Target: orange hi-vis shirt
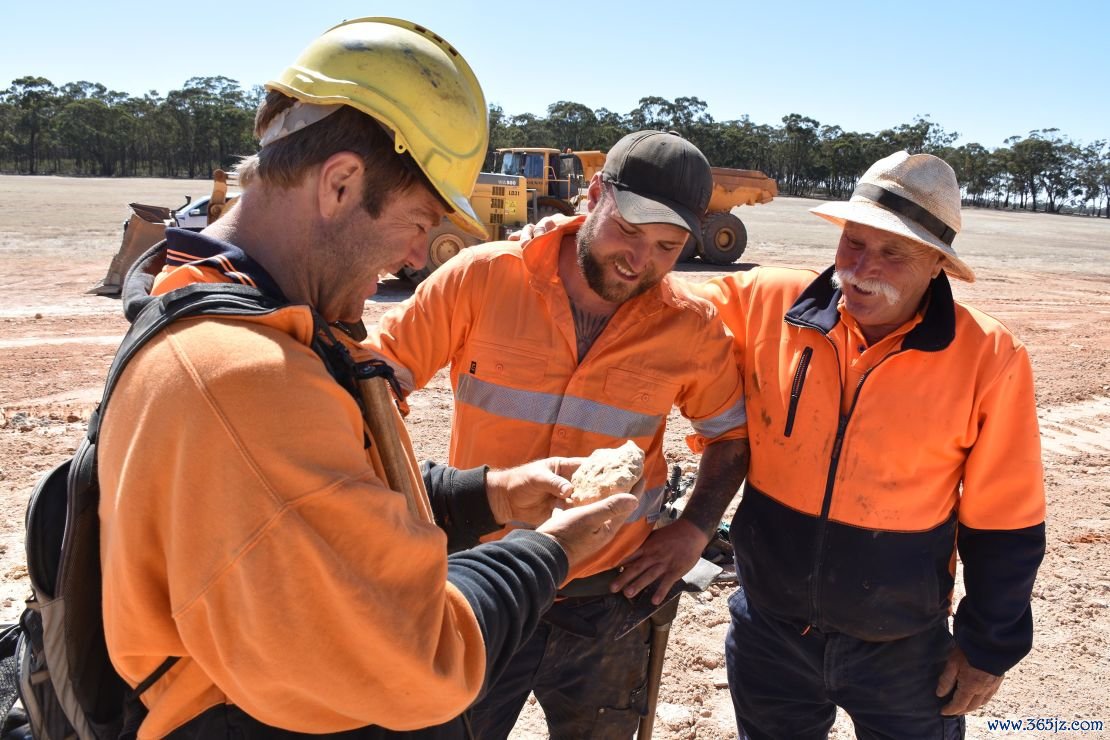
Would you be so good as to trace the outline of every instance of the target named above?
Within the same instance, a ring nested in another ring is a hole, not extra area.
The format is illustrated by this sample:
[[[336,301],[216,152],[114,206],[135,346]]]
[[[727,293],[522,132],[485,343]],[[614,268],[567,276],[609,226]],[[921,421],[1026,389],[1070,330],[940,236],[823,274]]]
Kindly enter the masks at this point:
[[[464,250],[422,282],[411,299],[386,314],[366,340],[392,366],[406,390],[424,387],[439,370],[449,365],[455,405],[451,431],[450,464],[464,468],[482,462],[503,468],[550,456],[582,456],[632,440],[645,451],[644,493],[637,509],[608,546],[570,573],[577,579],[614,567],[637,548],[649,534],[660,512],[668,472],[662,446],[667,415],[675,405],[695,429],[686,442],[698,453],[710,442],[744,437],[745,416],[742,385],[729,338],[710,303],[693,295],[682,280],[668,274],[658,287],[622,304],[579,364],[571,307],[557,270],[559,248],[564,235],[575,233],[585,219],[580,216],[522,246],[513,242],[498,242]]]
[[[848,414],[861,384],[867,373],[884,360],[886,356],[900,348],[903,337],[921,322],[922,315],[920,311],[904,324],[874,344],[869,346],[856,319],[846,312],[842,301],[838,308],[840,320],[828,333],[829,339],[836,347],[841,360],[841,375],[843,379],[841,403],[841,413]]]
[[[522,551],[486,551],[483,562],[463,559],[462,571],[450,565],[444,531],[409,514],[404,496],[389,488],[357,403],[329,374],[311,345],[316,330],[307,306],[290,305],[263,316],[181,318],[148,342],[127,366],[105,412],[99,446],[100,506],[105,632],[113,665],[133,687],[170,656],[184,656],[141,697],[149,709],[139,737],[162,737],[214,707],[232,703],[261,723],[303,733],[332,733],[373,725],[405,731],[452,721],[478,696],[494,658],[507,660],[516,644],[498,658],[490,635],[521,631],[504,624],[515,610],[539,610],[545,604],[532,593],[519,602],[487,584],[544,581],[541,568],[519,567]],[[266,275],[238,277],[225,254],[179,263],[159,276],[154,294],[197,282],[247,282],[254,285]],[[481,576],[482,564],[501,557],[506,561],[494,579]],[[563,564],[547,576],[548,604],[566,569]],[[197,246],[201,237],[176,236],[178,240]]]

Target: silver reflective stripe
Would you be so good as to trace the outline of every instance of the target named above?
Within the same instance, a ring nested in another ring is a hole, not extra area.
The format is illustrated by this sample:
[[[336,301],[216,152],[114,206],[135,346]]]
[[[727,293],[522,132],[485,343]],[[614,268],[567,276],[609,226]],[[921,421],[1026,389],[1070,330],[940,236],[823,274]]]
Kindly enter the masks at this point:
[[[576,397],[514,389],[481,380],[469,374],[460,374],[455,399],[501,417],[541,424],[566,426],[619,439],[654,436],[665,419],[662,415],[641,414],[598,402]]]
[[[652,523],[659,518],[661,508],[665,492],[665,486],[660,486],[646,491],[641,495],[639,503],[636,509],[628,518],[625,522],[631,522],[646,518],[649,523]]]
[[[691,422],[695,432],[700,435],[710,438],[716,437],[746,424],[747,420],[744,398],[740,398],[733,407],[715,416]]]

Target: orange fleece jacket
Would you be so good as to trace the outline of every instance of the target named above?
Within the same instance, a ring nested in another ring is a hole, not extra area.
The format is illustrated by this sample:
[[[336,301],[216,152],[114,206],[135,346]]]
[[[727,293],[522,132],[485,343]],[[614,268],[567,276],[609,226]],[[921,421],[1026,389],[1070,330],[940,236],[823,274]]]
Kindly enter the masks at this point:
[[[139,737],[161,737],[213,705],[232,702],[262,722],[304,732],[333,732],[373,724],[404,730],[448,721],[467,707],[480,690],[486,668],[482,632],[467,599],[448,581],[445,534],[408,514],[403,496],[384,485],[380,466],[363,447],[363,422],[356,403],[328,374],[309,345],[313,325],[308,309],[296,305],[257,319],[187,319],[176,322],[139,352],[124,373],[105,416],[99,452],[106,636],[114,665],[133,686],[170,655],[186,655],[143,696],[150,710]],[[162,285],[220,278],[211,271],[181,268]]]

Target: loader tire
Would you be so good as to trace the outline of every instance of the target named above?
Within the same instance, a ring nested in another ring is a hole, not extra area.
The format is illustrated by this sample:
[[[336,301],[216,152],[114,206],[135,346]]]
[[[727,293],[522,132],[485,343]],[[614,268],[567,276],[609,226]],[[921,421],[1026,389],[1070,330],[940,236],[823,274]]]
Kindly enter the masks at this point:
[[[545,217],[559,214],[569,216],[575,216],[575,210],[571,205],[560,199],[549,197],[542,197],[537,201],[536,208],[536,223]]]
[[[465,248],[474,245],[480,241],[445,219],[442,223],[428,234],[428,254],[427,261],[424,267],[418,270],[407,267],[402,268],[401,273],[398,277],[403,277],[415,286],[428,277],[431,273]]]
[[[747,239],[746,229],[740,219],[728,212],[718,212],[709,216],[703,228],[702,243],[699,253],[706,261],[718,265],[729,265],[741,256],[746,247]]]

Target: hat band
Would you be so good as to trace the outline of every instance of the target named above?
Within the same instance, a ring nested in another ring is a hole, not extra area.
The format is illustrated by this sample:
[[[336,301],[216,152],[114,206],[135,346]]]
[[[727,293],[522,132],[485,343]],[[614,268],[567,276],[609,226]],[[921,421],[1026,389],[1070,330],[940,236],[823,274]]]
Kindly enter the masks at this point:
[[[863,183],[856,186],[852,196],[858,195],[874,202],[913,220],[945,244],[951,246],[957,232],[925,208],[898,194],[876,185]]]

